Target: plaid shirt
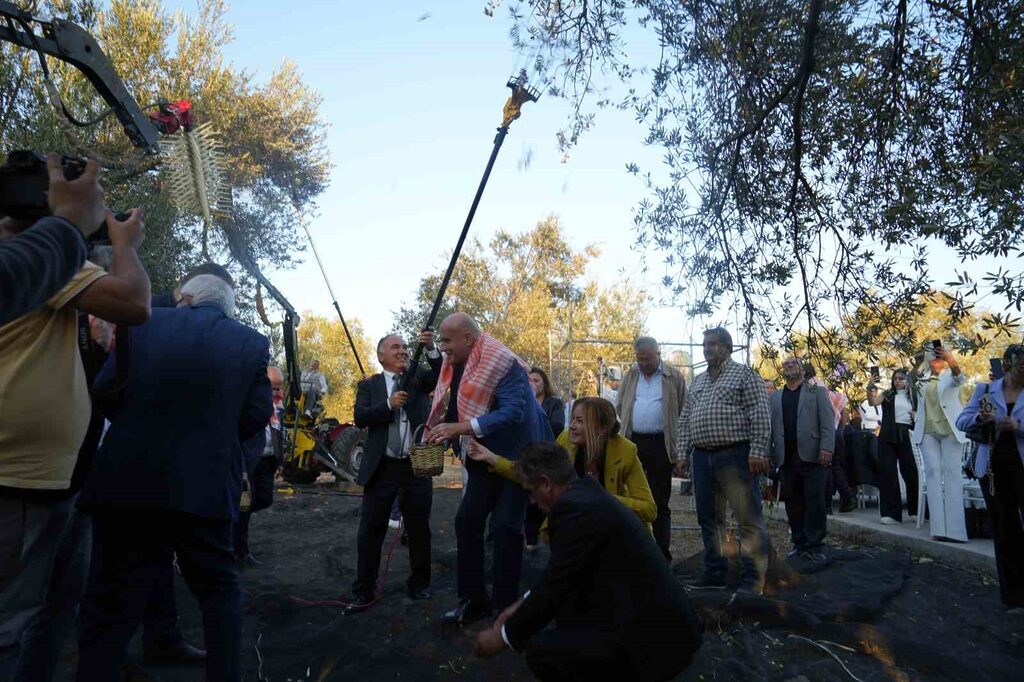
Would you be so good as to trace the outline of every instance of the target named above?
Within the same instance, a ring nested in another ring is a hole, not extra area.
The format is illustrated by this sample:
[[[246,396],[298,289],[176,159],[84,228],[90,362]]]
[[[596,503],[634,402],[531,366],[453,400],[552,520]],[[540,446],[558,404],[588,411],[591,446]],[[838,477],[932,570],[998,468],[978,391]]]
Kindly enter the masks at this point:
[[[750,456],[767,456],[770,437],[770,419],[767,395],[762,378],[749,367],[727,359],[717,379],[712,381],[707,372],[698,376],[687,392],[687,399],[678,420],[680,451],[686,457],[694,447],[718,449],[739,442],[750,441]]]

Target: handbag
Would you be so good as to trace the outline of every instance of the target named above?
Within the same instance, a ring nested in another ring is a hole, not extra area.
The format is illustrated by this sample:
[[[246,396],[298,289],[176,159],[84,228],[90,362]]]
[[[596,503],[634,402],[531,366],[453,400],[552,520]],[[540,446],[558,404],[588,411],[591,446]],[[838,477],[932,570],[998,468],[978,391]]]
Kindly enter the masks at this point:
[[[977,473],[977,460],[981,444],[991,445],[994,439],[995,430],[993,421],[982,423],[975,420],[964,432],[970,443],[970,448],[965,459],[963,470],[965,477],[974,480],[978,480],[984,476],[986,472]],[[995,407],[989,395],[989,385],[985,383],[985,392],[979,400],[981,412],[990,413],[994,411]]]

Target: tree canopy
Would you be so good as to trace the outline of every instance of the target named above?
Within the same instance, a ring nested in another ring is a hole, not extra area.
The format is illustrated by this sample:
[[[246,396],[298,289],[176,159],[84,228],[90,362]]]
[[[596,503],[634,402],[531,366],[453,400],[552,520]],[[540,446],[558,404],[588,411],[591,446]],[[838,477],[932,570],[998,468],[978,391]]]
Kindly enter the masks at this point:
[[[326,125],[319,114],[320,96],[304,83],[294,64],[284,61],[265,82],[225,61],[222,50],[234,39],[225,0],[198,0],[195,14],[169,13],[159,0],[45,0],[30,8],[36,15],[60,17],[83,26],[96,38],[130,93],[143,108],[159,101],[191,100],[197,122],[210,121],[220,133],[234,197],[234,220],[223,224],[237,232],[246,254],[262,267],[289,267],[304,247],[296,232],[302,213],[313,209],[313,201],[326,188],[330,165],[325,143]],[[183,272],[200,260],[200,225],[194,216],[182,215],[170,202],[162,173],[149,160],[140,167],[113,168],[103,177],[109,206],[124,209],[140,205],[146,212],[146,239],[140,254],[157,290],[171,288]],[[0,149],[22,148],[80,154],[62,134],[57,113],[45,99],[40,66],[35,53],[0,42]],[[96,118],[106,107],[87,80],[71,66],[49,58],[50,70],[66,107],[81,121]],[[118,163],[135,154],[115,117],[107,117],[96,125],[76,130],[82,144],[89,152]],[[211,234],[211,256],[223,262],[229,257],[222,231]],[[251,278],[232,267],[250,294],[244,297],[251,302]]]
[[[489,334],[502,341],[529,363],[545,367],[560,391],[568,390],[570,379],[566,362],[553,369],[549,362],[566,353],[562,352],[570,338],[630,341],[643,332],[647,300],[644,294],[625,281],[605,288],[590,280],[579,284],[587,267],[600,253],[593,245],[577,251],[570,246],[558,218],[548,217],[526,232],[517,234],[502,230],[485,246],[477,239],[470,240],[460,257],[434,327],[449,313],[461,311],[473,316]],[[631,345],[591,344],[575,346],[572,386],[589,392],[599,356],[607,362],[628,362],[632,357]],[[422,278],[413,302],[396,312],[396,330],[408,339],[416,339],[429,313],[443,274],[439,273]]]
[[[351,353],[347,339],[340,321],[305,311],[301,316],[303,321],[297,329],[298,343],[298,358],[300,369],[306,371],[313,360],[320,360],[320,369],[328,382],[328,393],[323,400],[327,415],[345,422],[352,421],[357,382],[363,378]],[[360,321],[354,318],[347,321],[362,362],[367,372],[374,373],[373,365],[376,361],[375,345],[366,334]]]
[[[889,388],[893,370],[910,369],[916,364],[914,356],[935,339],[958,355],[958,362],[969,380],[962,389],[964,400],[968,399],[976,382],[988,380],[989,356],[1001,358],[1006,346],[1016,341],[1022,330],[1019,326],[1000,328],[990,325],[983,314],[968,313],[950,328],[947,307],[955,301],[952,295],[942,292],[932,292],[919,298],[919,312],[908,326],[895,333],[885,327],[884,319],[867,306],[860,306],[852,317],[851,324],[842,328],[828,327],[819,332],[827,341],[809,348],[806,335],[796,333],[781,344],[763,344],[757,348],[754,366],[766,378],[781,382],[781,364],[789,355],[797,355],[812,363],[823,381],[859,402],[866,397],[866,386],[871,378],[870,367],[879,367],[883,380],[881,384],[883,390]],[[982,348],[989,350],[986,354],[963,353],[963,349]],[[913,349],[908,354],[902,351],[907,347]]]
[[[954,297],[946,313],[950,326],[971,314],[971,299],[982,285],[1017,312],[1024,303],[1023,243],[1020,239],[1024,188],[1024,4],[996,0],[664,0],[521,0],[509,3],[514,44],[532,56],[548,90],[573,102],[573,117],[560,139],[566,147],[577,143],[602,105],[630,109],[647,129],[646,143],[663,150],[664,169],[627,168],[645,183],[649,193],[637,208],[635,223],[639,243],[662,252],[671,272],[664,284],[687,301],[693,314],[708,314],[734,299],[745,311],[747,328],[764,338],[778,340],[800,327],[814,344],[828,341],[821,333],[867,305],[892,329],[905,328],[919,311],[920,298],[935,286],[929,275],[932,255],[943,250],[964,261],[955,282],[941,283]],[[969,263],[982,255],[1005,259],[1005,264],[986,274],[972,272]],[[1010,330],[1013,313],[986,316],[987,323]],[[650,60],[638,56],[644,39],[655,45]]]

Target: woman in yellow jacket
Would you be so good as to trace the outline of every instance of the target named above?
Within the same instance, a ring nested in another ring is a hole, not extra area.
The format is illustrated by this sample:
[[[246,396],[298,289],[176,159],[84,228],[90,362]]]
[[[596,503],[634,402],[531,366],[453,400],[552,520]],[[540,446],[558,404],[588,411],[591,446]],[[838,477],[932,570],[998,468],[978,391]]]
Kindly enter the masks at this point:
[[[637,453],[636,445],[619,434],[619,425],[614,408],[610,402],[602,398],[591,397],[574,401],[569,427],[558,436],[557,443],[565,448],[573,459],[577,473],[581,477],[587,475],[593,476],[607,491],[632,510],[650,527],[657,514],[656,506]],[[468,449],[471,459],[488,463],[494,472],[518,483],[514,462],[498,455],[473,441]]]

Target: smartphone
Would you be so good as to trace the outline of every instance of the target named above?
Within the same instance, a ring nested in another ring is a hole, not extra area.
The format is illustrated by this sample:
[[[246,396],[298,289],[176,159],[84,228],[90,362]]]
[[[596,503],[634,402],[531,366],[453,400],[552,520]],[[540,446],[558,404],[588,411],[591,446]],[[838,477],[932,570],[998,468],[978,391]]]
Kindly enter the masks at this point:
[[[872,366],[868,369],[870,369],[870,373],[873,378],[878,379],[880,378],[880,371],[878,366]]]
[[[941,340],[937,339],[933,339],[935,340],[932,340],[932,345],[935,350],[939,350],[943,347],[942,346]]]
[[[990,358],[990,370],[992,374],[992,380],[997,380],[1002,378],[1004,374],[1003,371],[1003,366],[1002,359],[998,358]]]

